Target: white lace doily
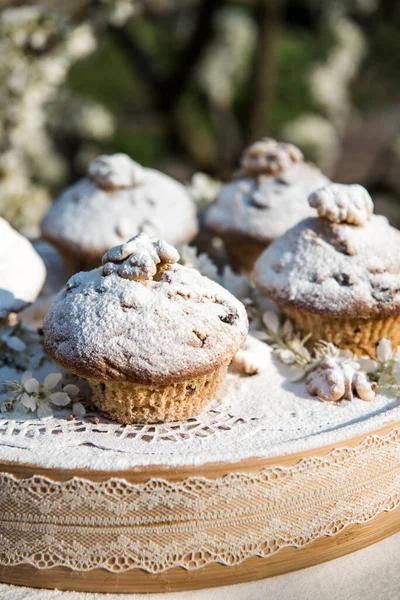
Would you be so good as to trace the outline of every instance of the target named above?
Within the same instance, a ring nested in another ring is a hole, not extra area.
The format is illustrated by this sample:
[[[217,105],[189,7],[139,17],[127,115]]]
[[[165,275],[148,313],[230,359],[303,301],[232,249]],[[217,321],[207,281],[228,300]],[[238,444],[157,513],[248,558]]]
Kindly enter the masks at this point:
[[[266,368],[261,374],[249,377],[230,373],[224,385],[221,399],[213,403],[203,414],[184,423],[122,426],[90,413],[85,418],[69,421],[67,414],[42,420],[7,414],[0,415],[0,459],[34,464],[42,467],[83,468],[113,470],[149,465],[164,465],[171,466],[200,465],[210,462],[234,462],[253,457],[269,457],[306,450],[346,440],[359,434],[367,433],[389,422],[400,420],[400,401],[389,395],[379,395],[369,403],[357,400],[339,405],[321,402],[307,393],[304,382],[290,383],[280,374],[271,354],[269,347],[265,346]]]

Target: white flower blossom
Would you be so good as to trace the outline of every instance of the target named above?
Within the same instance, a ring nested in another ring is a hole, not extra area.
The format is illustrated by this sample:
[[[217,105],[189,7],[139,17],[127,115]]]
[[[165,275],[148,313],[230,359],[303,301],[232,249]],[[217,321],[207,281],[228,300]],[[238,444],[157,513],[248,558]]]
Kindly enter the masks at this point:
[[[290,382],[297,382],[302,380],[306,376],[306,372],[304,368],[298,364],[288,365],[280,361],[279,370],[283,377]]]
[[[361,370],[367,373],[373,373],[377,371],[378,367],[378,362],[368,357],[360,357],[359,362]]]
[[[55,10],[43,4],[32,6],[17,6],[0,11],[0,123],[6,123],[7,127],[0,126],[0,213],[18,229],[38,224],[50,201],[48,184],[61,184],[67,172],[66,160],[56,150],[49,132],[53,130],[63,131],[69,123],[78,123],[77,132],[86,139],[103,140],[114,131],[114,120],[108,111],[95,102],[82,102],[81,111],[76,110],[78,99],[74,105],[74,120],[68,112],[59,112],[58,124],[63,123],[63,127],[54,128],[53,122],[50,128],[48,106],[56,102],[61,87],[72,64],[95,49],[97,44],[95,33],[97,26],[106,22],[108,9],[114,10],[119,3],[112,1],[103,10],[100,4],[88,22],[76,24],[67,11]],[[136,0],[126,0],[126,3],[136,7],[141,4]],[[12,166],[7,158],[12,157]]]
[[[387,362],[392,359],[393,352],[392,345],[389,339],[382,339],[379,343],[377,349],[377,356],[379,361],[383,362]]]
[[[86,410],[84,406],[81,402],[74,402],[72,406],[72,413],[77,417],[84,417],[86,413]]]
[[[66,51],[71,59],[76,60],[88,55],[96,49],[97,43],[92,27],[87,23],[83,23],[71,31],[66,41]]]
[[[199,208],[201,212],[213,201],[214,201],[222,184],[206,174],[201,172],[197,172],[192,177],[189,184],[187,186],[189,193]]]
[[[216,23],[216,38],[207,51],[198,71],[198,80],[200,85],[213,101],[220,106],[227,106],[231,102],[235,88],[244,81],[248,67],[248,60],[256,43],[257,31],[254,21],[242,11],[228,7],[217,12]]]
[[[282,131],[282,136],[289,141],[302,149],[308,158],[312,160],[325,172],[329,173],[332,171],[338,157],[340,149],[340,136],[338,131],[330,120],[320,115],[311,113],[301,115],[293,121],[286,124]]]
[[[266,326],[272,333],[277,334],[280,326],[280,321],[279,317],[275,312],[271,311],[266,311],[263,315],[263,321]]]
[[[360,28],[355,22],[343,17],[334,22],[332,29],[336,42],[325,64],[318,64],[311,73],[310,84],[312,94],[317,104],[333,123],[342,129],[350,112],[351,104],[349,92],[350,85],[361,64],[366,52],[366,41]]]
[[[121,26],[125,24],[128,20],[130,18],[140,10],[140,6],[137,0],[103,0],[104,4],[108,7],[108,21],[112,24],[117,26]]]
[[[205,253],[198,254],[196,248],[188,245],[183,245],[178,247],[178,250],[180,257],[179,263],[185,266],[196,269],[203,275],[208,277],[214,281],[218,281],[218,271],[216,266]]]
[[[27,371],[23,373],[20,382],[3,382],[3,388],[5,385],[7,395],[2,404],[2,411],[7,410],[20,410],[30,413],[36,413],[39,418],[45,418],[51,416],[54,409],[71,407],[73,414],[77,416],[84,417],[86,409],[83,404],[79,399],[80,391],[79,387],[73,384],[62,385],[62,381],[63,377],[62,373],[56,372],[48,374],[42,383],[33,375],[32,371]]]
[[[294,353],[291,350],[287,349],[281,349],[277,350],[276,355],[279,359],[280,360],[287,365],[292,365],[296,362],[296,358]]]
[[[2,340],[10,349],[16,352],[21,352],[25,350],[26,346],[24,342],[17,337],[15,336],[5,336]]]

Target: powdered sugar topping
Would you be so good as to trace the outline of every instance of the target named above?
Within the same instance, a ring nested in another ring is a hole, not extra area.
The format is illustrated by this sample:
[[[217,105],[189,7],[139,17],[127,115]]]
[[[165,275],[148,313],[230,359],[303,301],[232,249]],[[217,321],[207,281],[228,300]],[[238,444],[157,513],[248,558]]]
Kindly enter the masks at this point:
[[[254,144],[243,153],[241,168],[234,180],[221,188],[216,200],[209,208],[205,216],[205,225],[212,232],[221,237],[235,235],[244,236],[263,245],[267,245],[302,220],[315,214],[308,202],[308,196],[315,190],[327,184],[329,180],[313,165],[304,161],[302,153],[292,145],[278,142],[272,139],[266,138]]]
[[[145,171],[138,163],[134,161],[127,155],[123,153],[117,153],[113,155],[102,155],[96,158],[90,165],[88,171],[88,177],[101,188],[109,191],[133,187],[142,183],[145,178]]]
[[[371,197],[366,189],[362,186],[358,184],[348,185],[332,183],[321,188],[312,193],[309,197],[309,202],[310,206],[317,209],[319,216],[328,220],[334,223],[346,223],[351,225],[362,226],[372,215],[374,206]]]
[[[102,258],[103,266],[102,274],[105,276],[115,273],[123,278],[136,281],[147,280],[152,279],[156,274],[161,272],[179,260],[179,253],[175,248],[163,240],[155,238],[150,238],[146,233],[140,233],[124,244],[113,247]]]
[[[245,175],[273,174],[277,174],[286,170],[295,163],[303,160],[303,155],[301,151],[293,145],[277,141],[271,138],[264,138],[249,146],[244,152],[241,161],[241,168]]]
[[[130,187],[109,190],[99,187],[101,182],[99,178],[95,181],[90,177],[85,177],[65,190],[53,204],[42,222],[42,236],[67,254],[75,256],[80,260],[83,255],[94,260],[100,265],[102,257],[108,249],[124,242],[140,232],[163,239],[174,245],[190,242],[197,233],[198,227],[196,208],[185,187],[179,182],[155,169],[144,168],[144,183]],[[124,177],[124,181],[119,180],[121,184],[130,180]]]
[[[282,306],[291,306],[324,315],[355,318],[382,318],[400,313],[400,236],[397,230],[389,226],[387,218],[373,214],[362,226],[357,227],[344,223],[337,224],[321,218],[311,218],[301,222],[272,244],[255,265],[255,280],[257,287],[273,300]]]
[[[245,308],[236,298],[218,284],[201,275],[196,270],[173,264],[151,281],[151,285],[122,277],[117,272],[103,277],[102,268],[76,274],[69,281],[65,290],[59,295],[43,323],[46,348],[56,362],[72,371],[97,380],[131,381],[146,384],[182,381],[188,376],[202,375],[210,372],[232,358],[245,342],[248,326]]]

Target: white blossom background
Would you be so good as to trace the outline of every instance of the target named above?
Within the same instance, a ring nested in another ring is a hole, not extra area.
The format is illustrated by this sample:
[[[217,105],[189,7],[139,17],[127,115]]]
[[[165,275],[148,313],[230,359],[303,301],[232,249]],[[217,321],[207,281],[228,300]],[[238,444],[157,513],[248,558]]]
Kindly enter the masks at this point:
[[[371,0],[341,0],[329,4],[318,0],[276,0],[267,4],[261,0],[81,0],[64,0],[60,2],[2,2],[0,10],[0,214],[30,237],[36,237],[41,216],[62,187],[81,175],[92,158],[101,151],[126,151],[142,164],[156,166],[185,181],[191,180],[191,188],[198,201],[209,201],[214,195],[217,181],[229,178],[245,145],[256,138],[270,134],[295,143],[329,175],[343,182],[357,181],[367,186],[374,195],[378,211],[386,213],[395,225],[399,225],[400,108],[399,43],[400,8],[394,2]]]

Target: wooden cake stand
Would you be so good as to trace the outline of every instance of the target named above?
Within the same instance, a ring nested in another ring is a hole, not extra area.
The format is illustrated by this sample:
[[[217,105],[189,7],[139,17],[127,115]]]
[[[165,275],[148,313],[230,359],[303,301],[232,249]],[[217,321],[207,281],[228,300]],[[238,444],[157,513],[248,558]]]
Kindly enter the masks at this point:
[[[289,384],[279,372],[266,346],[266,371],[251,378],[230,373],[220,401],[213,404],[203,415],[184,424],[123,427],[91,416],[71,422],[61,415],[44,421],[3,415],[0,421],[0,582],[61,590],[125,593],[178,591],[246,582],[308,567],[350,553],[400,531],[400,406],[396,398],[381,395],[368,404],[358,400],[340,406],[321,403],[307,394],[304,383]]]

